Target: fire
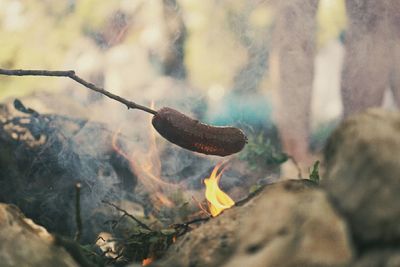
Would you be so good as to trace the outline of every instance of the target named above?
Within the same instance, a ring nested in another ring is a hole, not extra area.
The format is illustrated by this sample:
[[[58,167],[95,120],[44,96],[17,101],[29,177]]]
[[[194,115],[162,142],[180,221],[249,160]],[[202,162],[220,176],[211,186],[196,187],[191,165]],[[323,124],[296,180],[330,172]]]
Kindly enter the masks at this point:
[[[222,164],[216,165],[211,174],[210,177],[205,179],[204,181],[206,188],[205,196],[207,200],[210,212],[213,217],[218,215],[224,210],[232,207],[235,203],[227,194],[220,189],[219,185],[219,181],[223,173],[224,169],[217,174]]]
[[[119,144],[118,139],[120,133],[120,129],[113,134],[112,139],[112,146],[115,151],[129,161],[131,170],[135,173],[142,185],[150,195],[150,197],[155,207],[159,208],[160,206],[173,207],[175,203],[165,195],[166,192],[178,188],[178,185],[163,180],[161,176],[161,163],[160,154],[157,147],[155,130],[151,126],[151,120],[152,116],[149,116],[148,130],[149,132],[148,138],[146,147],[144,150],[136,146],[129,155]],[[152,103],[150,108],[154,109],[154,103]]]
[[[142,264],[142,266],[146,266],[152,263],[153,261],[153,259],[151,258],[145,258],[147,259],[143,259]]]
[[[112,137],[112,146],[115,151],[129,161],[131,170],[135,173],[141,184],[149,194],[149,196],[154,206],[155,210],[159,210],[161,206],[171,208],[175,206],[174,201],[165,194],[170,191],[179,189],[182,185],[165,181],[161,176],[161,163],[160,154],[157,147],[156,140],[156,135],[153,128],[149,127],[149,132],[147,146],[145,150],[136,147],[129,155],[120,145],[118,141],[120,134],[120,129],[115,132]],[[208,203],[209,212],[198,202],[201,210],[208,214],[210,212],[213,217],[217,216],[224,210],[232,207],[235,203],[226,193],[221,190],[218,184],[223,172],[224,168],[220,171],[220,169],[223,164],[221,163],[216,165],[209,178],[206,178],[204,181],[206,188],[205,196]],[[147,124],[151,126],[151,121]],[[154,109],[153,103],[151,108]]]

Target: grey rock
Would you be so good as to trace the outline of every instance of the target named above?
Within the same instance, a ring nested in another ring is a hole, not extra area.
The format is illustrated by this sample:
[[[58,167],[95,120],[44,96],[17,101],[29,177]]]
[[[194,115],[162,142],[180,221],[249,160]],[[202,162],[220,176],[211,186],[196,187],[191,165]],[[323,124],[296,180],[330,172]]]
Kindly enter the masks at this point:
[[[335,131],[328,141],[324,153],[326,172],[321,185],[328,191],[337,207],[348,220],[356,242],[360,245],[379,243],[390,244],[400,240],[400,193],[400,114],[377,109],[372,109],[362,114],[349,118]]]
[[[399,250],[389,249],[381,249],[379,250],[375,250],[369,251],[363,254],[354,262],[350,265],[347,267],[377,267],[375,266],[384,267],[399,267],[400,265],[400,252]]]
[[[181,266],[202,267],[220,266],[224,262],[231,256],[237,244],[236,233],[246,211],[242,209],[232,209],[226,211],[221,215],[212,219],[198,228],[188,233],[181,238],[172,246],[170,248],[165,257],[155,266],[164,266],[177,267]]]
[[[240,242],[236,253],[224,267],[254,266],[252,267],[287,266],[341,266],[351,261],[353,257],[352,245],[348,237],[347,225],[332,207],[325,193],[319,189],[306,187],[300,187],[292,182],[284,182],[270,186],[249,212],[249,216],[245,218],[239,229],[239,238]]]
[[[181,238],[170,248],[165,258],[151,266],[223,266],[227,267],[246,266],[338,266],[346,264],[352,260],[353,254],[352,246],[348,236],[346,223],[342,219],[333,209],[324,192],[316,188],[308,180],[290,180],[270,185],[258,196],[241,206],[235,207],[214,218]]]
[[[53,245],[53,237],[42,227],[36,224],[31,220],[25,217],[15,206],[4,204],[0,204],[0,241],[1,239],[0,253],[1,267],[27,266],[34,267],[51,267],[55,266],[62,267],[74,267],[78,265],[64,249]]]

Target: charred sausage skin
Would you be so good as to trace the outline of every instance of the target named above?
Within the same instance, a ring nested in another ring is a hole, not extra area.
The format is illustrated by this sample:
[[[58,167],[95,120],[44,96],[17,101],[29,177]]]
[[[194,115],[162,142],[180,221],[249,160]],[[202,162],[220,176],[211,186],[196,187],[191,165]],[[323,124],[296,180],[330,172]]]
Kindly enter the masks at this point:
[[[230,155],[241,151],[247,142],[247,138],[243,131],[234,127],[216,127],[205,124],[191,118],[172,108],[165,107],[157,111],[156,115],[152,118],[152,123],[155,129],[167,140],[177,145],[189,150],[205,154],[223,156]]]

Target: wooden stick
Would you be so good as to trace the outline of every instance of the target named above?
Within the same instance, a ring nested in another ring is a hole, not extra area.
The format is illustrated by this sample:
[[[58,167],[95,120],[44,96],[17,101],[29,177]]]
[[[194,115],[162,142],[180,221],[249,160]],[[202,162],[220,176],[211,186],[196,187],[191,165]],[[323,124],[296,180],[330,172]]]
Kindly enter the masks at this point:
[[[81,214],[80,199],[81,183],[76,183],[75,188],[76,193],[75,191],[76,196],[75,203],[76,207],[75,208],[76,215],[75,216],[77,230],[76,231],[75,237],[75,241],[79,242],[81,238],[82,234],[82,225]]]
[[[135,221],[138,225],[147,230],[152,231],[154,231],[151,228],[132,215],[125,210],[110,202],[105,200],[102,200],[102,202],[112,207],[121,212],[126,216],[129,217]]]
[[[63,71],[36,70],[11,69],[4,69],[0,68],[0,75],[15,76],[43,76],[62,77],[66,77],[71,79],[84,86],[89,89],[102,94],[106,96],[127,106],[128,109],[138,109],[155,115],[158,113],[154,110],[123,98],[95,85],[92,83],[86,81],[75,74],[75,71],[71,70]]]

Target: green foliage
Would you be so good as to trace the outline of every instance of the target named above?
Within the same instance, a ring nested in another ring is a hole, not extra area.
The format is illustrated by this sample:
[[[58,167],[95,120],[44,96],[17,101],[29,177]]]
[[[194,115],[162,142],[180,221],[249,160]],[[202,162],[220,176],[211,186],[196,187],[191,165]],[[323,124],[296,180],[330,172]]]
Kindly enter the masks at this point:
[[[249,189],[249,194],[252,194],[256,192],[262,188],[262,186],[258,184],[254,184],[256,185],[252,185]]]
[[[64,248],[74,259],[80,266],[87,267],[98,267],[105,266],[107,259],[102,255],[97,254],[94,245],[81,245],[75,241],[71,239],[57,235],[55,237],[55,244]]]
[[[146,258],[159,258],[167,249],[173,242],[174,237],[177,235],[177,231],[172,228],[168,228],[160,230],[151,231],[138,227],[135,228],[137,229],[133,229],[129,237],[123,241],[124,250],[123,253],[124,257],[128,259],[128,260],[139,261],[139,262]]]
[[[284,153],[278,149],[277,145],[273,144],[270,139],[266,140],[263,134],[259,134],[255,136],[250,136],[248,143],[244,151],[240,155],[240,159],[247,161],[249,165],[251,170],[256,171],[260,171],[268,169],[277,167],[283,163],[288,160],[288,155]]]
[[[310,171],[310,174],[309,179],[317,184],[319,184],[320,179],[319,170],[319,166],[320,162],[317,160],[312,167]]]
[[[99,253],[99,248],[95,245],[88,244],[82,245],[71,239],[59,236],[56,236],[56,244],[65,248],[68,252],[80,265],[80,266],[91,267],[109,266],[114,263],[141,262],[146,258],[151,258],[155,259],[161,257],[172,243],[180,230],[179,228],[167,228],[159,230],[148,230],[141,227],[142,226],[134,225],[131,229],[129,236],[116,238],[117,243],[117,247],[114,253],[120,255],[116,258],[110,258],[104,253]]]

